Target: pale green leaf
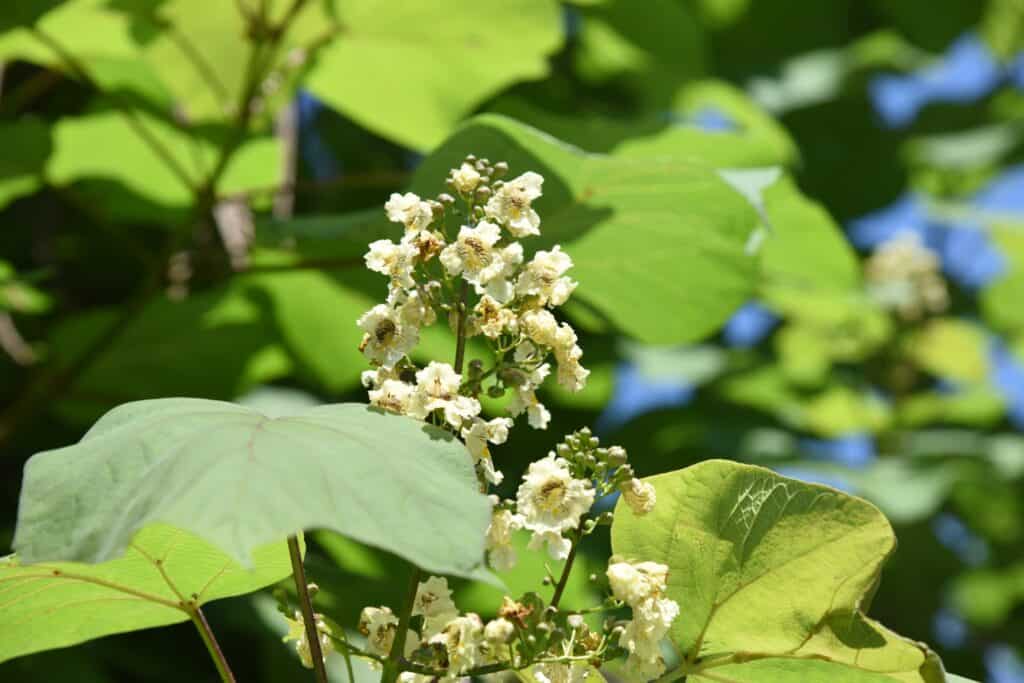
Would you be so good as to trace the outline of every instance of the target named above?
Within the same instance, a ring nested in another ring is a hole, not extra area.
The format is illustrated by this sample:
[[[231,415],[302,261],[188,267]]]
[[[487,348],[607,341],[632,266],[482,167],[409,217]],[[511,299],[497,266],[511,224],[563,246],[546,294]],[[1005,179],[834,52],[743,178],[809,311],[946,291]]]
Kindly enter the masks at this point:
[[[248,561],[254,548],[300,529],[325,527],[405,557],[429,571],[472,576],[482,564],[484,532],[490,519],[490,503],[478,490],[472,462],[464,446],[445,432],[404,417],[385,414],[357,404],[324,405],[287,417],[271,418],[241,405],[200,399],[157,399],[121,405],[101,418],[78,444],[37,454],[26,464],[14,547],[25,561],[61,559],[96,562],[118,556],[138,529],[157,520],[197,534],[241,561]]]
[[[53,126],[54,150],[46,166],[48,179],[59,186],[84,179],[99,179],[116,182],[152,202],[169,206],[188,206],[194,198],[190,186],[171,169],[161,153],[157,152],[147,138],[153,138],[172,157],[194,187],[212,170],[218,154],[218,145],[210,139],[191,134],[161,119],[147,114],[135,113],[133,123],[119,112],[104,111],[62,119]],[[281,174],[280,150],[274,140],[255,138],[242,144],[217,188],[222,194],[277,185]]]
[[[337,0],[333,11],[342,28],[340,37],[321,50],[304,83],[316,96],[373,132],[417,150],[428,150],[443,141],[457,123],[482,101],[517,81],[541,78],[548,73],[548,55],[557,49],[563,36],[559,3],[549,0],[451,0],[445,3],[417,2],[392,2],[385,0]]]
[[[670,637],[684,658],[683,671],[713,681],[719,672],[728,680],[763,682],[809,680],[941,682],[933,673],[934,660],[926,647],[904,639],[865,617],[859,610],[876,588],[883,563],[896,546],[892,529],[880,511],[869,503],[822,486],[787,479],[763,468],[712,459],[683,470],[647,478],[657,491],[657,504],[652,512],[639,518],[620,500],[612,528],[612,551],[629,559],[654,561],[669,565],[668,596],[684,608],[672,627]]]
[[[982,327],[966,320],[947,318],[938,318],[930,321],[906,339],[904,347],[908,356],[922,369],[936,376],[966,384],[982,382],[989,376],[988,335]]]
[[[258,548],[252,553],[253,567],[247,570],[206,541],[167,525],[153,524],[136,533],[122,556],[97,564],[62,562],[23,564],[16,555],[0,561],[0,661],[40,651],[69,646],[108,635],[187,621],[191,618],[182,604],[202,605],[213,600],[252,592],[286,577],[292,569],[285,540]]]

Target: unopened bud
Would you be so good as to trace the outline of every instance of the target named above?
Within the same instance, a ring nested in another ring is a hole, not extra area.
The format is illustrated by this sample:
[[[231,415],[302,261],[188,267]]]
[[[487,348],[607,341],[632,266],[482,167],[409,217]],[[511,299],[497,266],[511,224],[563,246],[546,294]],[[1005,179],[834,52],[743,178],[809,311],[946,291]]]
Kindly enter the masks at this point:
[[[614,467],[619,467],[626,464],[627,460],[627,453],[625,449],[618,445],[607,448],[607,460],[609,464]]]
[[[502,161],[494,164],[493,168],[494,170],[494,177],[497,178],[503,177],[509,171],[509,166],[506,162]]]
[[[481,186],[476,189],[475,193],[475,197],[477,201],[484,201],[488,199],[491,193],[491,189],[486,186]]]
[[[447,193],[443,193],[437,196],[438,201],[446,205],[450,205],[455,202],[455,198],[451,195]]]
[[[492,398],[500,398],[504,396],[506,392],[505,387],[496,384],[489,387],[487,391],[487,395]]]
[[[570,627],[574,629],[580,629],[584,624],[584,619],[582,615],[578,614],[573,614],[568,616],[567,622]]]

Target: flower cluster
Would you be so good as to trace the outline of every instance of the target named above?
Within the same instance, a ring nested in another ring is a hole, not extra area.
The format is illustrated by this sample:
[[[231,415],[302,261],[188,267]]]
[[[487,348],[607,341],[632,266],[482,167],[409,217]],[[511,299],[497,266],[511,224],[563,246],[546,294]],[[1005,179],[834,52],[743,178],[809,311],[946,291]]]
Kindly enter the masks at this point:
[[[578,284],[566,274],[572,266],[571,258],[556,245],[548,251],[539,250],[527,261],[520,239],[540,234],[540,218],[532,203],[542,195],[543,177],[531,171],[504,182],[509,166],[470,156],[448,175],[448,185],[458,198],[446,193],[427,201],[412,193],[393,194],[384,207],[388,218],[405,229],[399,242],[383,239],[371,243],[365,259],[368,268],[389,277],[387,300],[371,308],[356,321],[365,334],[359,348],[374,368],[362,374],[373,406],[436,424],[462,436],[484,483],[499,484],[503,478],[491,460],[489,445],[504,443],[513,420],[505,417],[483,420],[479,398],[482,393],[497,399],[510,393],[507,409],[512,419],[525,413],[532,428],[545,429],[551,416],[535,392],[552,370],[549,357],[555,360],[557,381],[572,392],[582,389],[590,372],[580,364],[582,353],[573,327],[556,319],[551,310],[565,303]],[[411,356],[420,339],[421,329],[446,319],[458,338],[454,365],[435,361],[422,368],[416,365]],[[493,358],[472,360],[463,371],[465,339],[479,337]]]
[[[473,613],[461,614],[455,605],[446,578],[431,577],[419,583],[412,608],[413,628],[407,632],[404,649],[404,657],[422,667],[445,672],[450,676],[464,675],[477,667],[509,660],[510,650],[507,644],[514,633],[514,626],[501,616],[485,624],[478,615]],[[368,607],[363,610],[358,628],[367,639],[367,653],[383,658],[388,656],[394,642],[399,620],[389,607]],[[419,683],[431,680],[431,676],[406,672],[401,675],[402,683]]]
[[[665,670],[665,663],[660,650],[660,642],[666,635],[672,623],[679,613],[679,606],[675,601],[662,597],[666,589],[668,574],[668,566],[652,562],[614,562],[609,565],[607,576],[613,595],[631,608],[634,617],[623,626],[619,636],[619,645],[629,652],[625,666],[641,680],[649,680],[660,676]]]
[[[532,533],[529,549],[536,550],[546,546],[552,559],[565,560],[573,546],[569,536],[588,529],[581,527],[581,522],[597,498],[619,490],[635,514],[642,515],[652,510],[656,500],[654,487],[634,477],[625,450],[618,446],[603,448],[586,427],[568,437],[544,458],[531,463],[518,489],[515,501],[500,501],[495,497],[491,523],[487,536],[490,564],[497,569],[507,569],[515,564],[515,553],[511,546],[511,531],[524,527]]]
[[[919,320],[925,313],[934,314],[945,312],[949,305],[949,296],[946,284],[941,274],[938,256],[923,244],[919,235],[914,232],[903,232],[878,246],[865,264],[865,272],[869,291],[873,298],[886,308],[896,311],[905,321]]]

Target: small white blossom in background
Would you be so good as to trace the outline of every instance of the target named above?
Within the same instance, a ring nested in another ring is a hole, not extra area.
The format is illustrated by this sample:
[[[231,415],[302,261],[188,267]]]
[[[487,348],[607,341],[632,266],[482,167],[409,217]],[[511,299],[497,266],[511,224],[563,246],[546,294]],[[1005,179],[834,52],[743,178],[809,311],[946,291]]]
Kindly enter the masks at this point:
[[[647,514],[653,509],[656,503],[656,491],[653,485],[635,478],[632,478],[620,484],[619,488],[623,498],[635,515],[640,516]]]
[[[533,670],[534,678],[540,683],[582,683],[590,678],[591,668],[585,664],[573,663],[565,664],[559,663],[542,663],[535,666]]]
[[[864,264],[868,290],[872,297],[884,307],[894,310],[903,318],[910,321],[917,320],[926,314],[936,314],[944,312],[949,307],[949,296],[945,281],[942,276],[938,256],[924,245],[916,232],[903,232],[878,246]]]
[[[517,559],[516,552],[512,545],[512,533],[516,530],[523,528],[523,518],[507,509],[498,508],[499,501],[497,496],[491,496],[493,509],[491,522],[486,533],[486,547],[490,564],[495,570],[502,571],[514,568]]]
[[[458,616],[458,611],[452,599],[452,593],[447,584],[447,579],[440,577],[430,577],[427,581],[419,583],[418,589],[413,605],[412,616],[423,616],[422,637],[428,638],[444,629],[450,621]]]
[[[421,200],[415,193],[407,193],[403,195],[393,192],[385,206],[385,210],[389,220],[404,225],[408,234],[415,234],[429,227],[434,216],[430,204]]]
[[[295,641],[295,649],[303,666],[309,669],[313,669],[313,663],[309,640],[306,631],[305,624],[302,613],[296,609],[294,619],[285,618],[289,626],[289,632],[282,638],[283,642]],[[322,655],[325,662],[327,656],[333,649],[333,643],[330,637],[331,630],[320,614],[315,614],[314,617]]]
[[[572,543],[561,534],[578,527],[581,517],[588,512],[594,501],[595,493],[591,482],[571,477],[567,461],[551,453],[548,457],[531,463],[517,492],[517,509],[523,520],[523,526],[534,533],[529,548],[537,549],[546,543],[551,558],[562,560],[568,556]]]
[[[653,562],[628,563],[624,562],[612,562],[606,572],[614,596],[632,608],[633,619],[626,624],[618,643],[629,652],[625,667],[639,678],[649,680],[660,676],[665,670],[665,663],[660,650],[660,643],[667,634],[672,623],[679,614],[679,606],[675,601],[662,597],[667,585],[668,569],[666,565]]]

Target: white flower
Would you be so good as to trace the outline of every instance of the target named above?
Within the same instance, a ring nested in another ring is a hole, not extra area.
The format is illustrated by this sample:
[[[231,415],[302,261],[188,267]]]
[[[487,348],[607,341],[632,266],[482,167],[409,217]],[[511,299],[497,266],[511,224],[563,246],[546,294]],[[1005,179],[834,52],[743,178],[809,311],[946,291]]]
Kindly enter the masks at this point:
[[[403,195],[393,192],[385,206],[387,217],[393,222],[400,223],[405,226],[407,233],[416,233],[427,228],[433,220],[433,215],[430,205],[414,193],[407,193]]]
[[[566,538],[558,531],[547,530],[545,531],[535,531],[532,535],[527,547],[529,550],[538,551],[546,547],[549,555],[552,559],[560,561],[566,560],[571,550],[572,544],[570,540]]]
[[[399,287],[410,288],[415,286],[413,275],[418,249],[410,243],[402,242],[397,244],[387,239],[373,241],[369,246],[369,250],[364,257],[369,270],[389,276]]]
[[[440,260],[450,275],[461,275],[469,282],[475,285],[485,285],[492,279],[500,275],[505,270],[505,263],[502,257],[502,250],[494,248],[500,237],[500,228],[495,224],[482,220],[476,227],[462,226],[455,242],[447,246],[440,254]]]
[[[282,642],[295,641],[295,649],[304,668],[313,669],[313,661],[302,613],[296,609],[294,619],[285,618],[289,625],[289,632],[283,637]],[[320,646],[324,662],[329,653],[333,650],[333,643],[330,637],[331,630],[320,614],[314,614],[314,618]]]
[[[357,324],[366,333],[359,347],[365,356],[387,368],[391,367],[402,358],[418,343],[419,337],[418,328],[405,323],[397,312],[385,304],[378,304],[358,319]]]
[[[514,567],[517,559],[515,550],[512,544],[512,532],[522,528],[523,520],[521,516],[506,509],[495,509],[492,513],[492,518],[486,534],[486,546],[491,566],[497,571],[504,571]],[[495,503],[498,498],[494,497]]]
[[[457,191],[465,195],[472,193],[480,183],[481,177],[480,173],[470,164],[463,162],[459,169],[452,170],[452,180]]]
[[[633,619],[627,624],[619,642],[629,653],[625,666],[642,679],[647,680],[660,676],[665,670],[665,664],[661,654],[660,643],[669,631],[672,623],[679,613],[679,606],[675,601],[668,599],[660,599],[652,597],[633,607]]]
[[[485,639],[491,644],[505,644],[509,642],[515,633],[515,627],[513,623],[505,618],[499,617],[487,623],[484,632]]]
[[[550,252],[539,250],[525,267],[516,284],[517,293],[522,296],[538,296],[540,305],[560,306],[566,302],[578,283],[562,275],[572,267],[571,258],[556,245]]]
[[[528,418],[528,424],[534,429],[542,430],[547,428],[551,418],[550,412],[537,398],[535,391],[531,389],[517,388],[515,394],[509,403],[507,409],[513,417],[517,417],[526,411]]]
[[[430,643],[443,645],[447,651],[449,664],[448,671],[449,675],[456,675],[464,673],[478,665],[484,659],[484,644],[483,623],[478,615],[470,613],[460,617],[457,617],[448,623],[444,630],[428,639]]]
[[[523,237],[531,235],[539,235],[540,218],[531,205],[533,201],[541,196],[542,176],[534,172],[527,172],[503,184],[486,203],[485,212],[491,218],[500,222],[516,237]]]
[[[501,271],[486,283],[485,288],[478,285],[475,288],[478,294],[487,294],[502,304],[507,303],[514,297],[515,289],[512,279],[523,261],[523,250],[521,244],[517,242],[513,242],[500,250],[500,258],[503,264]]]
[[[566,461],[551,454],[545,458],[531,463],[517,492],[517,508],[524,520],[524,527],[535,533],[530,545],[535,546],[542,542],[548,543],[550,553],[561,555],[564,544],[560,542],[562,532],[575,528],[579,525],[580,519],[590,508],[593,503],[595,493],[590,481],[572,478]]]
[[[635,515],[640,516],[647,514],[653,509],[656,503],[656,491],[653,485],[635,478],[633,478],[628,481],[621,484],[619,488],[624,499]]]
[[[635,607],[650,598],[660,596],[666,588],[668,569],[666,565],[648,561],[639,563],[617,562],[610,564],[607,571],[608,580],[614,596],[629,605]]]
[[[495,339],[505,330],[515,323],[516,317],[514,313],[489,295],[484,294],[474,308],[475,324],[487,338]]]
[[[558,364],[558,383],[570,391],[575,392],[579,391],[584,387],[590,372],[579,363],[583,351],[577,344],[577,337],[575,332],[568,324],[564,323],[557,330],[552,347]]]
[[[385,656],[389,654],[396,633],[399,620],[388,607],[365,607],[362,611],[359,623],[359,630],[367,639],[367,651],[374,654]]]
[[[591,669],[586,664],[573,663],[539,663],[533,669],[533,676],[540,683],[583,683],[590,675]]]
[[[391,379],[398,379],[398,374],[394,368],[383,368],[363,371],[361,374],[361,382],[363,387],[368,389],[380,387],[384,381]]]
[[[532,341],[542,346],[553,347],[556,343],[559,328],[558,323],[553,314],[545,309],[538,309],[525,312],[520,317],[519,321],[522,332]]]
[[[394,413],[403,414],[408,413],[410,402],[414,392],[414,387],[399,380],[387,379],[378,388],[369,391],[370,404]]]
[[[403,290],[396,290],[389,298],[389,303],[396,307],[403,322],[416,328],[432,325],[436,320],[436,314],[429,302],[425,300],[420,291],[414,290],[409,291]]]
[[[431,577],[419,584],[412,611],[412,616],[424,616],[422,636],[428,638],[444,629],[449,622],[458,616],[458,611],[451,597],[452,593],[444,577]]]
[[[480,414],[480,404],[476,399],[459,395],[461,377],[450,365],[433,361],[425,368],[416,373],[417,383],[416,394],[409,408],[410,414],[424,420],[429,414],[439,409],[444,411],[445,420],[454,427],[461,427],[462,423]]]
[[[474,461],[482,466],[487,481],[496,485],[500,484],[503,479],[502,473],[494,469],[493,464],[487,443],[502,444],[507,440],[509,430],[513,423],[509,418],[495,418],[488,422],[478,417],[473,417],[471,427],[463,427],[461,434]]]

